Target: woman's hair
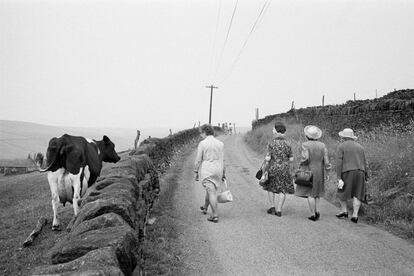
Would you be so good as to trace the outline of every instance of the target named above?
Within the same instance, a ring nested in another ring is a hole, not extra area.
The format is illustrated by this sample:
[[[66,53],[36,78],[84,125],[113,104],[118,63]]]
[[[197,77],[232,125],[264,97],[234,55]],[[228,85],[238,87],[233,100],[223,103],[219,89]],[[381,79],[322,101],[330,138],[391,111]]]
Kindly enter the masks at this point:
[[[200,132],[205,133],[207,135],[214,135],[214,130],[212,126],[208,124],[205,124],[200,127]]]
[[[282,122],[278,121],[276,122],[274,127],[277,132],[280,133],[284,134],[286,131],[286,127]]]

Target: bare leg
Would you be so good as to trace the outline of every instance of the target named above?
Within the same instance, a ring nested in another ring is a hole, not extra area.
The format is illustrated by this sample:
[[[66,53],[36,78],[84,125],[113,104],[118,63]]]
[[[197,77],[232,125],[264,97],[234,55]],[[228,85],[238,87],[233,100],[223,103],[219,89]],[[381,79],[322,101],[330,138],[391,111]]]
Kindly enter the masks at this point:
[[[310,212],[311,212],[311,215],[314,215],[315,212],[311,202],[310,199],[310,197],[307,198],[307,199]]]
[[[353,213],[352,217],[358,217],[358,213],[361,205],[361,201],[355,197],[353,199]]]
[[[340,203],[341,207],[341,211],[339,212],[343,213],[347,213],[348,212],[347,205],[347,201],[342,201],[341,199]]]
[[[211,205],[212,212],[212,216],[214,217],[218,217],[217,208],[218,210],[217,202],[217,198],[216,191],[211,189],[208,189],[209,201],[210,207]]]
[[[276,211],[281,212],[282,209],[285,201],[286,199],[286,194],[282,193],[279,193],[279,197],[278,206]]]
[[[209,199],[209,195],[207,190],[206,189],[205,201],[204,205],[204,209],[207,211],[209,204],[210,204]]]
[[[317,197],[315,199],[315,213],[319,213],[320,199],[321,198]]]
[[[275,207],[275,194],[272,192],[268,192],[268,196],[270,207]]]

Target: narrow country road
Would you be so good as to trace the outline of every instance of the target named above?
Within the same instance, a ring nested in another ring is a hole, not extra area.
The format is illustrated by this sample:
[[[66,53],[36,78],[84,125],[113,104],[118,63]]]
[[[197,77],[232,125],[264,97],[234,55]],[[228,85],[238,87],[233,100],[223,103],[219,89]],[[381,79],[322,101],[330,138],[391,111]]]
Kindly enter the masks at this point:
[[[316,222],[308,220],[307,203],[305,199],[289,196],[286,201],[282,217],[267,214],[267,194],[258,185],[254,175],[262,159],[245,146],[242,136],[223,136],[219,138],[225,145],[225,158],[228,182],[235,198],[234,202],[219,205],[220,222],[216,224],[206,221],[207,216],[200,213],[199,208],[203,202],[205,192],[200,183],[195,183],[193,179],[193,167],[195,152],[185,161],[173,202],[179,231],[180,259],[183,264],[181,275],[359,275],[414,275],[414,245],[384,231],[364,223],[354,224],[348,220],[340,220],[335,217],[337,211],[336,207],[325,201],[321,200],[321,219]]]

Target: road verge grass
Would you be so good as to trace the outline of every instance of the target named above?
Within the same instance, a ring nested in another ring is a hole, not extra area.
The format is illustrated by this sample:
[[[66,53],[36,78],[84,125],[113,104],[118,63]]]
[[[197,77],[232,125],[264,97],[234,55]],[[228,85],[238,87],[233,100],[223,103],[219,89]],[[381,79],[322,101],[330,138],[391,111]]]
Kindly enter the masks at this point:
[[[180,245],[178,241],[179,232],[176,226],[175,211],[173,207],[174,194],[179,183],[179,177],[182,172],[184,163],[195,148],[196,144],[187,146],[184,151],[173,158],[171,168],[160,178],[160,185],[161,193],[152,210],[150,217],[156,219],[155,223],[151,225],[147,225],[144,252],[144,267],[145,275],[179,275],[180,270],[182,263],[180,257]]]
[[[371,177],[367,184],[368,193],[372,194],[374,199],[372,204],[362,206],[360,213],[362,219],[369,223],[376,224],[391,232],[414,242],[414,137],[414,121],[404,126],[396,124],[377,127],[368,132],[357,130],[358,142],[364,146],[369,164]],[[325,198],[339,207],[339,202],[336,195],[336,184],[335,163],[336,150],[339,143],[339,137],[330,137],[325,130],[320,141],[325,143],[328,149],[330,160],[334,168],[328,173],[329,179],[325,185]],[[267,144],[271,141],[273,123],[269,123],[245,134],[245,141],[252,149],[261,154],[265,155]],[[303,132],[304,126],[290,121],[286,121],[287,129],[286,138],[291,145],[295,159],[295,167],[298,169],[301,143],[307,140]]]

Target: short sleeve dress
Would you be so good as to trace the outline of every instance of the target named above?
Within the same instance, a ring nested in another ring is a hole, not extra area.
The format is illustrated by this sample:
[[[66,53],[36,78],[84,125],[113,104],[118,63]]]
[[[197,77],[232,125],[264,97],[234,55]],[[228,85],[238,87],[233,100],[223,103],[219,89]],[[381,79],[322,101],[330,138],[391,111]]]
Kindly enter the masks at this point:
[[[272,141],[268,146],[268,153],[270,154],[271,158],[268,165],[268,181],[265,183],[260,184],[264,190],[275,193],[294,194],[294,187],[290,170],[289,159],[293,156],[291,147],[286,141],[283,137],[275,137]]]

